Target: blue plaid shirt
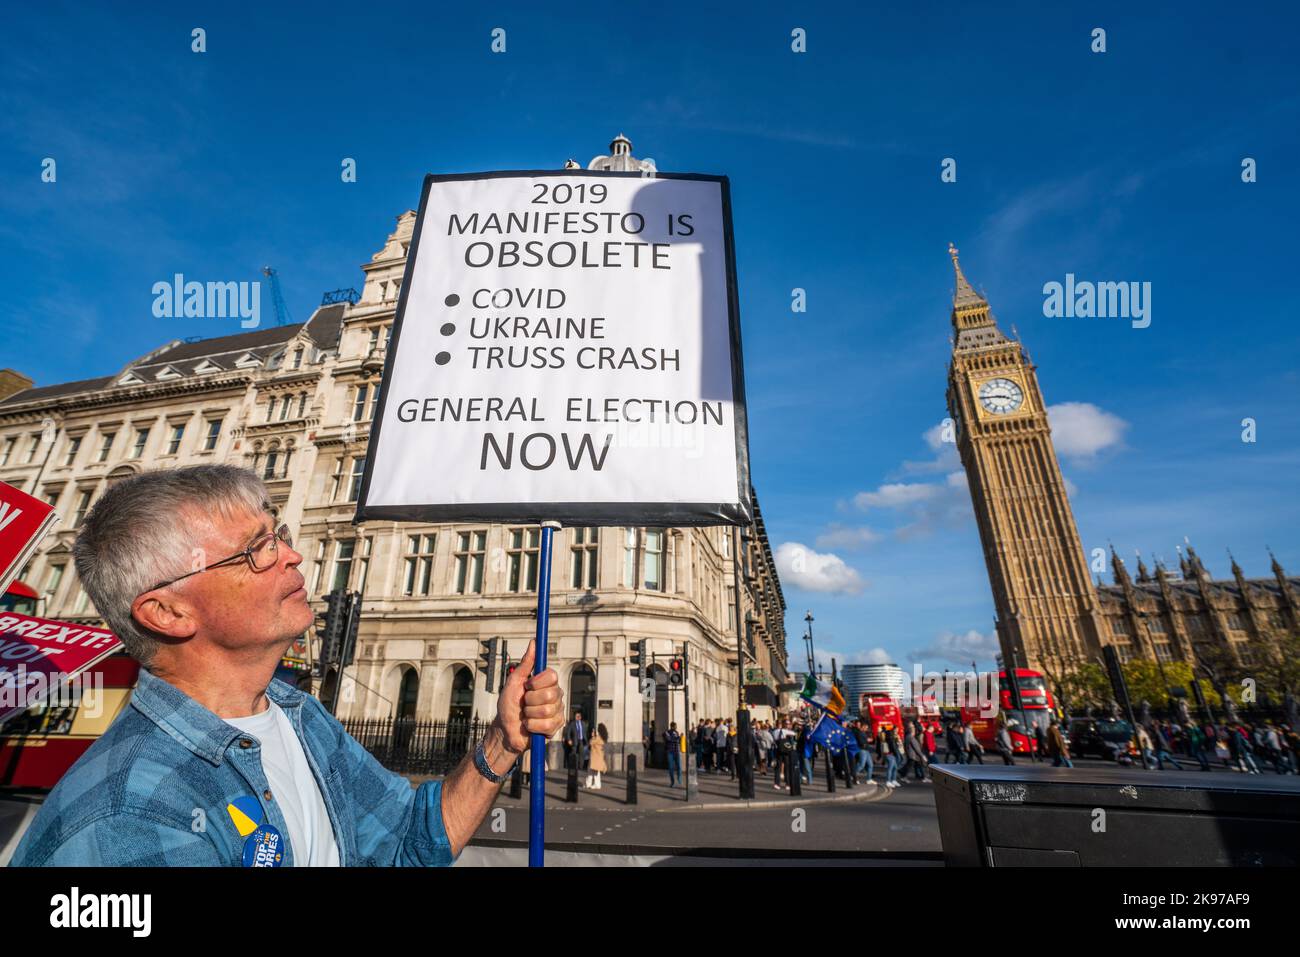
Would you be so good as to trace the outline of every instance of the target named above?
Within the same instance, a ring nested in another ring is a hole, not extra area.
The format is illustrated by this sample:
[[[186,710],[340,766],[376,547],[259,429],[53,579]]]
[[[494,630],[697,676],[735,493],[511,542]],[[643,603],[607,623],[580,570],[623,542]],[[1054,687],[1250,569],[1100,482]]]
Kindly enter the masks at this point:
[[[285,838],[285,866],[294,864],[286,824],[263,771],[258,739],[223,721],[168,682],[142,669],[128,707],[57,783],[12,855],[12,866],[241,866],[244,840],[227,806],[238,797],[252,798],[262,807],[262,821],[274,825]],[[454,861],[441,813],[442,781],[425,782],[415,789],[404,777],[383,768],[316,699],[277,679],[266,688],[267,696],[283,709],[299,737],[326,805],[343,866],[440,866]]]

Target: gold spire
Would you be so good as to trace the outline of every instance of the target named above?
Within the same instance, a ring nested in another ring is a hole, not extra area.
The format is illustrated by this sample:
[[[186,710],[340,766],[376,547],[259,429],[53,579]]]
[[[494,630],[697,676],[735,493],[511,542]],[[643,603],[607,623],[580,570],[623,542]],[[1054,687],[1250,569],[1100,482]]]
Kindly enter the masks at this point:
[[[959,250],[951,241],[947,247],[952,261],[956,279],[956,287],[953,302],[954,308],[977,305],[987,306],[987,301],[980,295],[976,293],[964,275],[959,263],[958,256]]]

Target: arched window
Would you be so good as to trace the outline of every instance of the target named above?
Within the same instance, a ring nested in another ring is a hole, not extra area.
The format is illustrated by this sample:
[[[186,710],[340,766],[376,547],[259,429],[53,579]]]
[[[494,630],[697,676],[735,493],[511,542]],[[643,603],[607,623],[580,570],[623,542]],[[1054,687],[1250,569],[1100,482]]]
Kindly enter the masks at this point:
[[[469,722],[472,714],[473,700],[473,674],[469,668],[461,666],[457,670],[453,679],[448,714],[448,722]]]
[[[397,718],[415,718],[419,689],[419,676],[415,668],[407,668],[403,672],[397,706]]]

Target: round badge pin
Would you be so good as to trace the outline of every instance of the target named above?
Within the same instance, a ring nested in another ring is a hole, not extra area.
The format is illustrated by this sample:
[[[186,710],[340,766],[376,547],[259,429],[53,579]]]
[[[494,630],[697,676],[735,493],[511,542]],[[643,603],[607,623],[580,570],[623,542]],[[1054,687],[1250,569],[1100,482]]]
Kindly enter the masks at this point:
[[[262,824],[246,838],[243,848],[242,861],[244,867],[282,867],[284,853],[284,842],[282,836],[276,827],[270,824]]]

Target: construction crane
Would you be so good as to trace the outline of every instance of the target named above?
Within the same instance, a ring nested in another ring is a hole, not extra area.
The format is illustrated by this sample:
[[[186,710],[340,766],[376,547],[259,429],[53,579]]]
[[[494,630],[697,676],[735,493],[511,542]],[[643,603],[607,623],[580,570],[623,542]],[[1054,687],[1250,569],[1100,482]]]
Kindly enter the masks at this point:
[[[276,325],[281,326],[292,324],[292,319],[282,294],[277,271],[269,266],[265,266],[262,271],[264,275],[268,277],[270,281],[273,304],[276,316]]]

